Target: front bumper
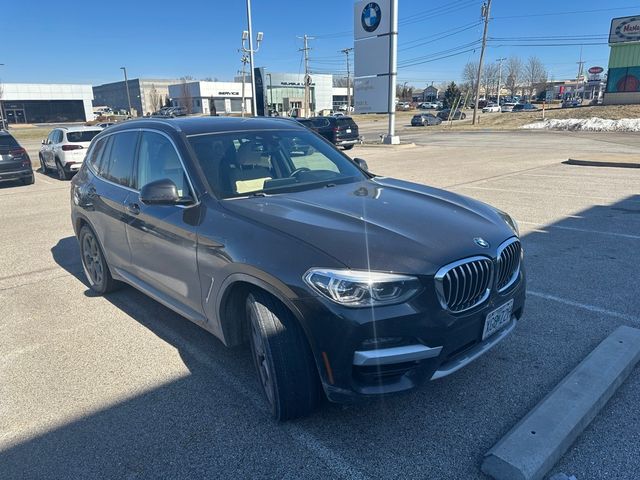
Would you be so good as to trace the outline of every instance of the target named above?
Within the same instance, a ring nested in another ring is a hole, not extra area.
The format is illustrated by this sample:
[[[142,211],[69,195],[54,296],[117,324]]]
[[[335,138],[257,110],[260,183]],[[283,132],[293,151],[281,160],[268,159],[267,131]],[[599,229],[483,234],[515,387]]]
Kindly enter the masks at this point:
[[[324,389],[330,401],[341,403],[355,401],[359,399],[410,390],[429,380],[435,380],[451,374],[471,363],[507,337],[515,328],[523,313],[525,301],[525,273],[523,265],[518,281],[508,291],[501,294],[494,291],[482,305],[461,314],[453,314],[443,310],[439,305],[435,291],[429,288],[408,303],[370,309],[349,309],[318,297],[301,299],[296,302],[315,355]],[[483,341],[482,336],[486,315],[513,299],[512,319],[506,326]],[[363,348],[363,342],[379,338],[392,337],[403,339],[399,344],[375,349]]]

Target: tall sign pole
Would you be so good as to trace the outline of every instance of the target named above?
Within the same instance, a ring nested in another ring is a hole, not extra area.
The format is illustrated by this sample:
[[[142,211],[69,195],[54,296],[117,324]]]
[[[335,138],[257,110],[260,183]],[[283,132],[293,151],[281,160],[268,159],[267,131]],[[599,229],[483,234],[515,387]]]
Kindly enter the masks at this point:
[[[397,79],[397,47],[398,25],[398,0],[390,0],[390,15],[389,68],[389,81],[388,104],[389,119],[388,128],[388,134],[383,139],[383,143],[388,144],[400,144],[399,137],[395,135],[395,120],[396,122],[395,102]]]
[[[487,0],[487,3],[483,4],[482,9],[482,15],[484,19],[484,29],[479,63],[476,81],[475,90],[475,102],[473,116],[473,125],[476,125],[477,121],[477,113],[479,105],[479,91],[485,50],[487,38],[490,10],[492,0]]]
[[[351,89],[350,68],[349,55],[353,48],[346,48],[340,51],[346,55],[347,78],[347,116],[351,111]]]

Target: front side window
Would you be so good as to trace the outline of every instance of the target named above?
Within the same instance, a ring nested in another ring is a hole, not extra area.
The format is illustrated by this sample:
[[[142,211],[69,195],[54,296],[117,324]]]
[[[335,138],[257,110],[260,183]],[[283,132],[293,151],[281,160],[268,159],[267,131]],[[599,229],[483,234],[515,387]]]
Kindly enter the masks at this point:
[[[297,191],[323,187],[331,184],[361,181],[365,176],[353,163],[334,148],[309,131],[291,131],[266,132],[254,131],[204,135],[189,137],[189,141],[212,190],[215,195],[221,198],[227,198],[250,195],[257,193],[273,194],[289,191]]]
[[[175,148],[169,139],[163,135],[155,132],[142,131],[138,159],[136,182],[137,189],[141,189],[145,185],[154,181],[164,179],[170,179],[175,183],[180,197],[185,198],[191,196],[188,181],[177,152]]]
[[[101,163],[100,170],[104,178],[120,185],[129,187],[133,184],[131,180],[137,140],[138,138],[138,132],[134,131],[126,131],[111,136],[108,155],[105,155]]]

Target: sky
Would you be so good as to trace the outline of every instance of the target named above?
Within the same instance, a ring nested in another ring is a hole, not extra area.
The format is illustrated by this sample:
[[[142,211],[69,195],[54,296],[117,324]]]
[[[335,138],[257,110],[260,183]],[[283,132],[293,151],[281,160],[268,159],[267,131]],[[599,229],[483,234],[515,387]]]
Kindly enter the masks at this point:
[[[4,0],[1,32],[4,40],[0,55],[0,78],[3,82],[100,84],[122,79],[121,65],[127,67],[129,78],[179,78],[185,76],[231,81],[241,67],[241,32],[246,29],[245,0],[185,0],[181,2],[160,0],[51,1],[35,0]],[[575,78],[581,53],[587,67],[598,65],[606,68],[609,52],[606,42],[612,18],[640,14],[640,3],[629,0],[575,0],[551,1],[493,0],[485,61],[516,55],[524,59],[536,54],[545,64],[552,79]],[[464,63],[479,59],[482,28],[480,20],[481,0],[399,0],[398,80],[417,87],[461,79]],[[307,34],[315,37],[310,43],[311,72],[343,74],[346,70],[345,57],[339,50],[353,46],[353,0],[252,0],[253,31],[264,31],[264,40],[255,56],[255,64],[275,72],[303,72],[301,35]]]

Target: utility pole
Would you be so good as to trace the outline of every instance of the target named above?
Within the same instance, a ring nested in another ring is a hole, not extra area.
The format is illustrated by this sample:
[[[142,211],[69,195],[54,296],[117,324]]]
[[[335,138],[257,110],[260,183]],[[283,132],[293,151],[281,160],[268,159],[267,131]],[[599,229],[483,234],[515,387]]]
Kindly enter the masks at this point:
[[[132,107],[130,94],[128,82],[127,72],[126,67],[120,67],[120,69],[124,71],[124,75],[126,90],[127,98],[128,102],[129,116],[132,116]]]
[[[586,62],[582,60],[582,48],[581,46],[580,55],[580,59],[578,63],[577,61],[578,67],[578,71],[576,79],[576,89],[575,91],[574,98],[578,99],[578,92],[580,77],[582,76],[583,72],[583,67],[585,63]]]
[[[351,90],[350,69],[350,65],[349,56],[350,52],[354,50],[354,48],[346,48],[340,51],[346,55],[347,77],[347,116],[351,111]]]
[[[492,0],[488,0],[482,7],[482,16],[484,19],[484,27],[481,50],[475,88],[475,102],[473,116],[473,125],[476,125],[477,119],[477,112],[479,104],[479,90],[483,65],[484,56],[486,45],[490,13],[490,9]]]
[[[305,116],[308,117],[311,109],[310,104],[311,106],[311,94],[310,89],[311,81],[309,63],[309,53],[310,48],[307,41],[315,39],[311,37],[306,34],[302,37],[304,41],[304,47],[298,50],[304,52],[305,73],[304,82],[304,102]]]
[[[500,106],[500,99],[501,83],[502,63],[502,62],[506,60],[506,57],[505,57],[495,60],[498,62],[499,66],[499,73],[497,89],[497,105]]]
[[[241,58],[242,68],[241,72],[242,80],[242,101],[241,116],[244,117],[246,112],[246,96],[245,92],[246,74],[246,65],[249,61],[249,60],[246,54],[243,54]],[[243,50],[238,50],[241,51]]]
[[[5,124],[3,109],[2,104],[2,97],[4,92],[3,91],[2,83],[0,80],[0,130],[7,128],[8,128]],[[4,66],[5,64],[0,62],[0,66]]]

